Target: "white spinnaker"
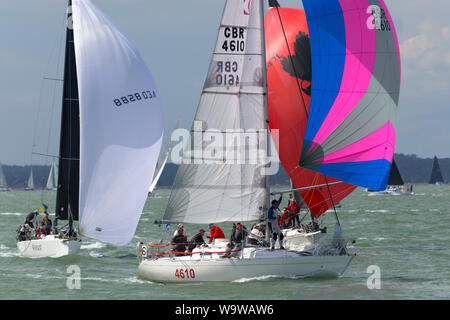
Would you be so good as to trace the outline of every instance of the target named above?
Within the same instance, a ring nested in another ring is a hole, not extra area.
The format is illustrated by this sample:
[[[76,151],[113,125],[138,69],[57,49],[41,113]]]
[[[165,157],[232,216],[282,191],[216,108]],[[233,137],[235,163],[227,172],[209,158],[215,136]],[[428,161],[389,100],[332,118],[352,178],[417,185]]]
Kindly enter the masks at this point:
[[[146,200],[150,184],[148,177],[153,175],[160,151],[163,131],[162,110],[159,98],[159,94],[152,76],[136,49],[116,28],[105,15],[88,0],[73,0],[72,4],[74,35],[80,110],[80,194],[79,198],[80,218],[80,233],[86,236],[116,245],[125,245],[132,239]]]
[[[262,35],[263,19],[262,0],[239,1],[229,0],[225,5],[215,49],[192,128],[191,134],[194,144],[203,134],[203,143],[196,145],[192,154],[183,154],[183,161],[178,170],[165,214],[163,219],[171,222],[204,223],[232,221],[250,221],[257,220],[262,216],[266,197],[265,178],[262,174],[262,168],[267,159],[264,108],[264,88],[263,73],[265,60],[263,56]],[[232,144],[226,144],[226,148],[219,150],[212,147],[218,139],[224,141],[233,136],[230,131],[238,132],[243,131],[238,137],[249,137],[249,141],[235,148]]]

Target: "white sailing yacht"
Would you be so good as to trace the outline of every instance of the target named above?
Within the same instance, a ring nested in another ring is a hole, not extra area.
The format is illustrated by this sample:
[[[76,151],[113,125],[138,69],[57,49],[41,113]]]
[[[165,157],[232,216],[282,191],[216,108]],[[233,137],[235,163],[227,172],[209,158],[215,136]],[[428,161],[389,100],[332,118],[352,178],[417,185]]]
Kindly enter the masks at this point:
[[[30,169],[30,173],[29,178],[27,182],[27,187],[23,190],[28,191],[33,191],[34,189],[34,183],[32,167]]]
[[[7,182],[3,169],[1,162],[0,165],[0,192],[6,192],[10,191],[10,187],[9,189]]]
[[[191,131],[192,151],[184,153],[161,224],[170,223],[202,224],[228,222],[251,222],[265,220],[270,199],[270,187],[267,173],[268,153],[267,116],[266,64],[263,19],[263,0],[228,0],[225,4],[215,48]],[[361,0],[349,2],[330,0],[330,8],[325,8],[320,1],[303,0],[311,32],[312,70],[312,97],[302,154],[299,165],[351,184],[380,190],[385,187],[393,153],[392,135],[399,90],[399,70],[395,31],[383,1],[369,7]],[[161,282],[229,281],[264,276],[307,276],[321,274],[337,276],[343,273],[355,256],[347,252],[338,217],[331,243],[321,241],[293,250],[274,250],[261,246],[244,246],[232,259],[221,259],[227,251],[225,241],[216,239],[214,245],[204,245],[180,256],[172,253],[168,244],[158,242],[154,244],[138,243],[139,266],[137,272],[139,278]],[[349,89],[345,84],[349,81],[359,83],[361,76],[368,87]],[[356,29],[368,37],[367,42],[359,41],[362,36],[352,37]],[[363,69],[371,65],[372,72],[350,73],[357,67]],[[324,96],[323,92],[332,92],[334,96],[326,101],[316,100]],[[338,117],[326,118],[327,113],[337,113]],[[348,101],[352,96],[352,104],[340,104],[341,100]],[[318,129],[323,129],[319,138],[313,136]],[[329,15],[319,14],[324,8],[329,10]],[[371,47],[354,50],[356,45]],[[334,76],[334,81],[327,81],[328,76]],[[321,49],[320,43],[330,43]],[[226,141],[225,147],[216,141]],[[354,109],[341,111],[341,107]],[[342,53],[336,60],[336,52]],[[361,57],[358,50],[366,53]],[[335,86],[328,91],[327,86]]]
[[[58,180],[58,170],[55,162],[52,162],[49,173],[46,185],[46,189],[49,190],[53,190],[53,191],[57,190]]]
[[[56,257],[76,253],[81,247],[81,235],[115,245],[126,245],[134,235],[138,221],[147,198],[147,192],[150,186],[149,176],[153,175],[160,150],[163,130],[162,110],[156,85],[150,72],[136,49],[100,10],[89,0],[69,0],[67,20],[65,65],[57,194],[54,233],[40,238],[17,242],[21,255],[28,257]],[[66,219],[69,223],[61,228],[57,223]],[[79,221],[78,230],[73,226],[73,221]]]
[[[214,52],[190,135],[194,141],[203,141],[201,145],[195,145],[193,152],[183,154],[183,160],[178,170],[163,220],[166,223],[179,223],[202,224],[226,222],[246,222],[263,220],[268,208],[270,188],[264,166],[267,162],[267,110],[265,70],[263,1],[243,1],[227,0],[225,6]],[[304,275],[314,273],[341,274],[354,257],[350,255],[304,255],[299,251],[276,250],[271,251],[264,247],[245,247],[237,259],[220,259],[226,251],[226,241],[216,241],[215,244],[196,249],[189,256],[171,257],[169,251],[158,254],[153,253],[158,245],[139,243],[139,255],[141,259],[137,273],[139,278],[161,282],[226,281],[272,275]],[[242,142],[249,136],[249,144],[213,146],[211,137],[226,141],[230,134],[234,134]]]

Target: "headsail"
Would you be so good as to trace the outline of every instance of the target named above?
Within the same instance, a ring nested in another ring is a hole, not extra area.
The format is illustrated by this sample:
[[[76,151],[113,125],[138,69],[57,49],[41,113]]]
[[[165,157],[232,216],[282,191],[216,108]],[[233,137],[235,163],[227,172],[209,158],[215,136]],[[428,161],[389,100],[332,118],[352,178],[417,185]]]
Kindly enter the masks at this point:
[[[337,182],[337,180],[303,168],[298,165],[300,158],[308,117],[311,96],[311,57],[309,33],[304,9],[278,7],[269,9],[265,19],[267,75],[268,105],[269,126],[271,130],[279,130],[278,137],[278,143],[275,143],[281,163],[290,177],[295,188],[299,188]],[[326,187],[300,191],[301,196],[313,214],[317,217],[351,193],[356,187],[346,183],[333,184]]]
[[[265,76],[262,27],[263,19],[263,1],[242,1],[228,0],[225,5],[214,52],[191,131],[194,148],[192,153],[184,152],[183,161],[178,170],[163,220],[172,222],[203,223],[230,221],[245,221],[258,220],[264,212],[263,206],[266,201],[266,180],[261,170],[266,160],[265,103]],[[262,158],[255,159],[256,154]]]
[[[121,34],[107,17],[89,0],[72,0],[73,22],[80,111],[80,194],[79,198],[80,218],[80,231],[83,235],[116,245],[125,245],[132,239],[146,200],[150,182],[149,177],[153,174],[161,147],[163,126],[161,105],[159,99],[159,94],[152,76],[140,55],[131,43]]]
[[[307,128],[300,162],[300,166],[352,184],[375,190],[385,190],[394,151],[396,116],[400,86],[400,59],[398,41],[391,17],[383,0],[327,0],[303,0],[310,33],[312,58],[312,73],[311,102]]]

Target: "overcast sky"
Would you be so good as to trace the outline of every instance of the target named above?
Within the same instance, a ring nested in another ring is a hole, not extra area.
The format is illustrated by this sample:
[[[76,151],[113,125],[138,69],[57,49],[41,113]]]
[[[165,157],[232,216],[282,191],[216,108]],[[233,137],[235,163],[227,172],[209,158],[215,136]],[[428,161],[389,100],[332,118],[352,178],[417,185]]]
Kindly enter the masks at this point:
[[[49,163],[48,159],[31,155],[34,143],[34,151],[49,154],[58,154],[61,96],[61,82],[44,80],[44,77],[61,78],[64,49],[66,0],[0,0],[0,162],[7,164]],[[216,38],[224,0],[92,0],[96,5],[105,12],[130,41],[137,47],[155,78],[159,89],[164,109],[165,133],[169,134],[179,118],[181,127],[189,129],[196,109]],[[415,0],[385,0],[396,25],[401,48],[402,64],[402,83],[397,125],[396,153],[417,154],[422,157],[450,157],[450,18],[450,0],[421,1]],[[284,6],[301,7],[301,0],[278,0]]]

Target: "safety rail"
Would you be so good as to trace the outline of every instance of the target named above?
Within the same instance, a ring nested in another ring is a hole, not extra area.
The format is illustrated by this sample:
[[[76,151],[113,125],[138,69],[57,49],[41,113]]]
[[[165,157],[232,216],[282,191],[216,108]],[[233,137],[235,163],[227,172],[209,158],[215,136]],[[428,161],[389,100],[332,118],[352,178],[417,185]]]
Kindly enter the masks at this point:
[[[138,258],[141,259],[149,256],[150,253],[151,257],[159,258],[165,256],[173,257],[174,256],[191,256],[197,254],[202,256],[216,254],[230,254],[242,251],[242,248],[234,250],[209,251],[204,250],[195,252],[183,251],[178,251],[170,250],[162,252],[155,252],[146,248],[148,247],[159,248],[157,249],[169,247],[172,244],[145,244],[142,242],[138,242],[137,251],[138,249]],[[178,243],[187,245],[189,243]]]

